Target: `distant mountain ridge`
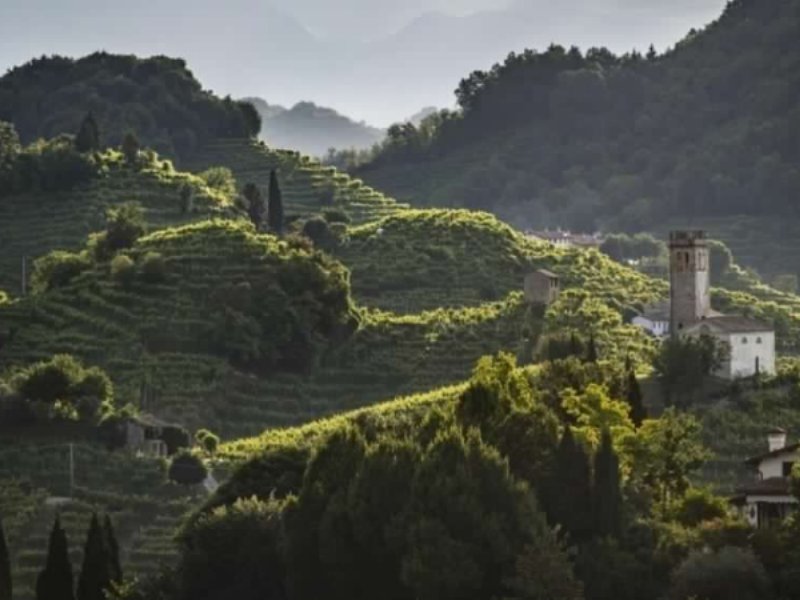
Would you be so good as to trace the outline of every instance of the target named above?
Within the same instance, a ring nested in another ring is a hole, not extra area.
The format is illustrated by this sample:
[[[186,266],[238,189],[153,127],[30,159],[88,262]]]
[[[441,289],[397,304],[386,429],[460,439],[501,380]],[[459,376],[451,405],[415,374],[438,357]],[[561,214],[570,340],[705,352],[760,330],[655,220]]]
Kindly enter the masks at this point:
[[[262,124],[260,138],[273,147],[297,150],[304,154],[320,157],[324,156],[330,148],[343,149],[366,149],[381,141],[386,133],[384,129],[371,126],[363,122],[357,122],[331,108],[323,107],[311,102],[299,102],[291,108],[271,104],[260,98],[247,98],[243,100],[252,103],[261,116]]]

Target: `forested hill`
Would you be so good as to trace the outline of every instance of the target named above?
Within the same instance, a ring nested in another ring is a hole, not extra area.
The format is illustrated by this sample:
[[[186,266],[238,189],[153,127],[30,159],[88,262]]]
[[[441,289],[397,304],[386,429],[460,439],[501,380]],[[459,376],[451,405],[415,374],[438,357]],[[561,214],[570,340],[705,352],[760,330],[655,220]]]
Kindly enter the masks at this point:
[[[461,82],[456,93],[461,111],[436,115],[419,128],[408,126],[393,127],[382,152],[359,170],[360,177],[400,199],[423,204],[464,206],[492,210],[522,226],[560,225],[583,229],[646,229],[668,218],[696,219],[725,215],[800,217],[800,0],[734,0],[719,19],[700,32],[694,31],[665,55],[633,53],[619,58],[604,50],[581,51],[554,46],[545,51],[514,54],[488,72],[475,72]]]
[[[159,56],[143,59],[131,56],[99,52],[77,60],[58,56],[39,58],[11,70],[0,79],[0,121],[13,122],[23,142],[28,143],[40,137],[50,138],[62,133],[76,133],[87,112],[93,113],[103,135],[102,145],[117,146],[128,131],[134,131],[143,144],[171,157],[187,156],[201,143],[218,138],[238,138],[255,136],[260,128],[260,118],[252,105],[227,98],[222,99],[203,89],[183,60]]]

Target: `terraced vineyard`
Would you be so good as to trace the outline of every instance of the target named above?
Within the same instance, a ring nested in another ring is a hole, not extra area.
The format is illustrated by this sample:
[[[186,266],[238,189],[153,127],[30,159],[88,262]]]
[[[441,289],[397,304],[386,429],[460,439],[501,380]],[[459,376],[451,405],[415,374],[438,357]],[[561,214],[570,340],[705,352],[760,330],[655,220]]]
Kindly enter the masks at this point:
[[[223,165],[231,169],[240,185],[251,182],[267,190],[271,170],[278,170],[287,218],[296,217],[307,217],[332,208],[345,210],[354,223],[368,222],[398,212],[406,207],[356,179],[331,167],[324,166],[318,161],[293,151],[272,149],[259,142],[244,140],[221,140],[204,146],[186,166],[195,171],[200,171],[216,165]]]
[[[70,486],[69,447],[68,443],[45,445],[29,443],[10,444],[5,439],[0,448],[0,509],[3,515],[11,515],[6,520],[15,586],[15,599],[26,600],[33,598],[35,579],[44,564],[50,527],[57,512],[67,533],[74,572],[79,572],[86,531],[92,512],[108,513],[111,517],[123,552],[121,557],[124,571],[131,576],[156,573],[178,553],[174,537],[182,516],[202,500],[202,495],[165,482],[163,462],[154,459],[138,458],[122,453],[110,453],[101,448],[78,443],[73,448],[75,487]]]
[[[174,171],[169,163],[158,160],[136,171],[124,165],[121,154],[108,150],[104,155],[105,171],[101,177],[71,191],[52,193],[30,193],[0,198],[0,289],[19,294],[22,271],[22,258],[27,256],[30,261],[53,250],[70,250],[82,247],[88,234],[104,227],[108,208],[127,202],[140,203],[151,228],[158,229],[187,223],[215,216],[233,215],[233,198],[218,190],[209,188],[205,181],[194,175]],[[181,210],[180,195],[183,185],[188,185],[192,191],[193,210],[185,215]]]

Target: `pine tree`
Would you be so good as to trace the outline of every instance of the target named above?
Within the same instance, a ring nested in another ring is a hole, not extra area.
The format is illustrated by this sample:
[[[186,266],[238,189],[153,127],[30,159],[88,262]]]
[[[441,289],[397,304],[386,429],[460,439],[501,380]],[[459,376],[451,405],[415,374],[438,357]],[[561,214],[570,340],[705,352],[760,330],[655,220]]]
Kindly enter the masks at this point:
[[[643,397],[639,383],[635,373],[632,368],[628,368],[628,378],[626,394],[626,400],[630,407],[630,417],[636,427],[640,427],[648,415],[643,403]]]
[[[66,535],[60,524],[60,520],[57,515],[50,536],[45,567],[38,576],[36,587],[36,600],[75,600],[73,585],[73,574],[68,552],[68,544]]]
[[[75,147],[78,152],[85,153],[99,150],[100,146],[99,135],[99,128],[91,112],[89,112],[84,118],[75,139]]]
[[[594,534],[601,536],[619,537],[622,529],[622,498],[620,484],[619,460],[613,448],[613,442],[610,434],[607,430],[603,432],[601,445],[594,458],[594,472],[595,478],[593,494],[594,520]]]
[[[259,188],[253,183],[247,183],[242,190],[242,194],[247,201],[247,208],[248,214],[257,231],[260,229],[263,223],[263,219],[265,210],[263,198]]]
[[[12,585],[10,565],[10,558],[8,548],[5,537],[2,521],[0,521],[0,600],[11,600],[12,596]]]
[[[567,426],[556,453],[555,466],[549,491],[548,504],[552,521],[562,526],[575,542],[585,541],[591,537],[592,519],[591,493],[592,487],[589,457],[583,447],[575,441],[571,429]]]
[[[119,546],[110,516],[105,515],[103,531],[108,552],[109,572],[110,580],[115,583],[121,583],[123,579],[123,574],[120,561]]]
[[[88,531],[84,549],[83,562],[77,588],[77,600],[105,600],[105,590],[109,589],[111,580],[109,551],[106,542],[106,536],[100,525],[96,514],[93,514]]]
[[[277,235],[281,235],[283,231],[284,210],[283,206],[282,195],[276,171],[272,170],[270,176],[269,194],[268,205],[268,224],[271,230]]]

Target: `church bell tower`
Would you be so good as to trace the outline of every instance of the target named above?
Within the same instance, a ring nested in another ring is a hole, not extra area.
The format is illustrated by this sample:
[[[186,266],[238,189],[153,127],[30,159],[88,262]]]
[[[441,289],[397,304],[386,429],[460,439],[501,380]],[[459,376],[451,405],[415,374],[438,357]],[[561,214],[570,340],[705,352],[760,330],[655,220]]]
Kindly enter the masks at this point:
[[[711,315],[710,292],[710,267],[709,252],[704,231],[675,231],[670,233],[669,249],[670,257],[670,328],[673,336],[679,335],[683,329],[706,318]]]

